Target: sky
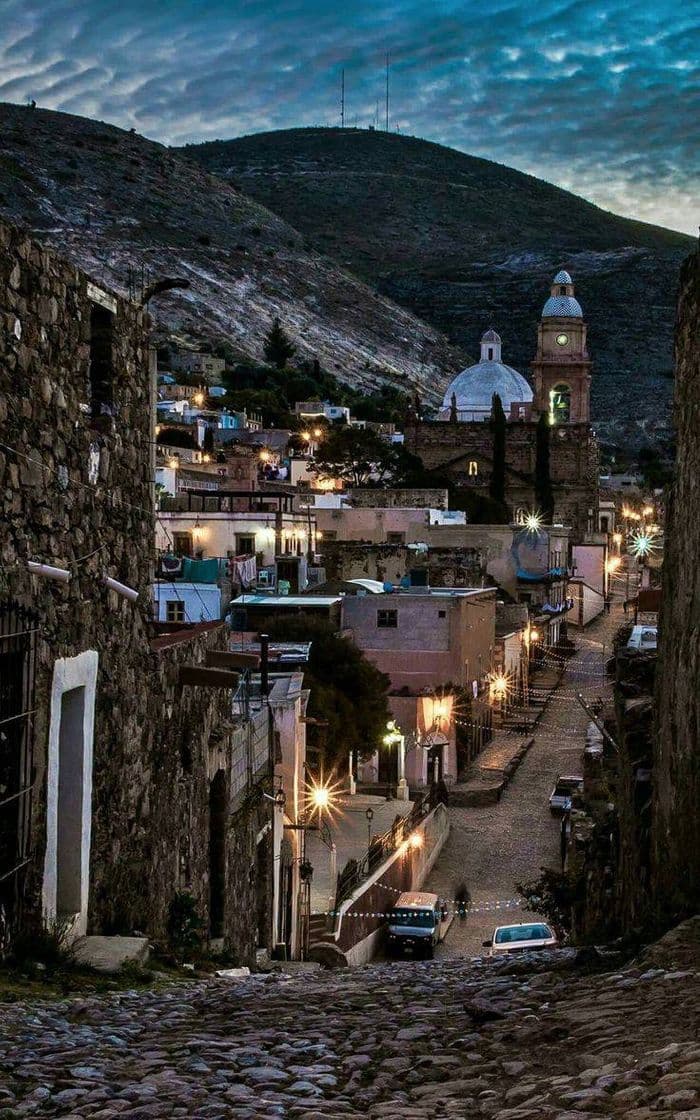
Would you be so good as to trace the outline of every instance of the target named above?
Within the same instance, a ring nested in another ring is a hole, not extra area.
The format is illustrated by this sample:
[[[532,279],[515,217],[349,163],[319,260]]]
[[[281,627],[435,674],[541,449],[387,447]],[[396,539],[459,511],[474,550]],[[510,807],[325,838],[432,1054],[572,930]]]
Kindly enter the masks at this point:
[[[178,144],[296,126],[340,124],[340,72],[345,68],[347,124],[363,126],[384,121],[384,56],[390,52],[390,127],[515,167],[553,182],[618,213],[696,234],[700,220],[698,173],[700,169],[700,0],[384,0],[276,0],[0,0],[0,100],[22,102],[31,96],[41,106],[109,121],[165,143]]]

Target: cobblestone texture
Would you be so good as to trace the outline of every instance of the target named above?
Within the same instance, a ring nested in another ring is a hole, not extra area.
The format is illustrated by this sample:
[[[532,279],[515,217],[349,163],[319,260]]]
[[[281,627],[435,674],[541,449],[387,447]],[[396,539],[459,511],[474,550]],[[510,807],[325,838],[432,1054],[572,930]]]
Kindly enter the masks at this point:
[[[604,670],[605,657],[610,655],[612,636],[625,619],[620,605],[610,615],[599,618],[577,640],[578,650],[568,663],[559,689],[554,693],[534,733],[534,743],[498,803],[478,808],[450,807],[451,834],[424,888],[450,899],[460,879],[467,882],[475,909],[517,897],[516,884],[536,877],[541,866],[560,867],[560,820],[549,813],[548,799],[558,773],[580,773],[580,758],[589,717],[574,698],[577,691],[589,699],[610,694]],[[495,926],[535,916],[519,908],[497,913],[473,913],[464,921],[455,921],[437,955],[444,957],[481,954],[483,941],[491,936]]]
[[[582,1120],[613,1116],[633,1120],[700,1117],[700,972],[700,920],[674,932],[688,943],[684,968],[675,968],[674,954],[657,948],[655,968],[642,963],[607,974],[585,974],[574,950],[495,963],[457,960],[382,965],[330,973],[254,976],[240,983],[212,982],[163,991],[4,1008],[0,1028],[0,1118],[60,1117],[64,1120],[155,1120],[166,1117],[317,1120],[341,1117],[385,1120],[422,1120],[429,1117],[492,1117],[497,1120]]]

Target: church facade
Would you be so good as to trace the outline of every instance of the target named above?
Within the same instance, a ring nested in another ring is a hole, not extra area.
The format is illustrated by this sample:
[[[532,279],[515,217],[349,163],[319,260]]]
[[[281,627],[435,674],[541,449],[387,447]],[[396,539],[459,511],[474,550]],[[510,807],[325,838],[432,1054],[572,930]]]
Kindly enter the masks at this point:
[[[535,482],[539,419],[546,415],[549,452],[549,473],[554,501],[553,522],[572,526],[574,541],[597,526],[599,470],[598,446],[590,424],[590,398],[591,364],[587,348],[586,325],[570,274],[563,270],[555,276],[539,322],[536,353],[531,365],[532,386],[520,373],[503,362],[501,338],[491,329],[482,336],[480,361],[459,373],[448,387],[436,420],[427,421],[414,416],[406,424],[406,448],[421,458],[425,469],[437,471],[457,484],[489,495],[494,461],[494,436],[491,413],[494,393],[499,395],[506,417],[505,458],[505,500],[514,521],[537,509]]]

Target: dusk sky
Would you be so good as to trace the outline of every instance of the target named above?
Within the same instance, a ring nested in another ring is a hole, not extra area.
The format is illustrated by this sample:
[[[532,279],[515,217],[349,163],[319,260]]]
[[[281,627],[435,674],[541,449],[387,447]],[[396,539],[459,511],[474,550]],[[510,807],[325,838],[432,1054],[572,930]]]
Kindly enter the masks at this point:
[[[697,188],[700,159],[700,0],[589,0],[588,4],[551,0],[474,0],[470,2],[411,0],[353,0],[337,5],[319,0],[157,0],[2,0],[0,7],[0,100],[20,102],[32,96],[41,106],[102,119],[172,145],[292,126],[339,123],[340,69],[346,69],[347,122],[366,126],[374,120],[378,98],[383,122],[383,52],[391,53],[391,127],[539,175],[619,213],[695,233],[700,219]]]

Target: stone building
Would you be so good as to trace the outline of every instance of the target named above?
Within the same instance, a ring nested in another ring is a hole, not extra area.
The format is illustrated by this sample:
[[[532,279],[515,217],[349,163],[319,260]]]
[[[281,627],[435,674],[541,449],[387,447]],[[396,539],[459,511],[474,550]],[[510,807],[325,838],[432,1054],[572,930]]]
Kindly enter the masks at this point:
[[[700,252],[686,260],[680,276],[680,295],[676,327],[675,419],[677,431],[677,455],[676,472],[666,522],[662,601],[660,621],[656,701],[657,721],[654,755],[652,878],[655,907],[665,917],[697,913],[700,902],[700,657]]]
[[[271,943],[272,864],[258,846],[271,813],[254,780],[271,778],[271,741],[266,731],[264,765],[251,779],[243,804],[233,806],[231,776],[250,729],[230,701],[240,675],[232,669],[224,625],[218,622],[160,635],[151,620],[150,594],[155,548],[153,473],[155,374],[149,370],[145,311],[95,286],[86,276],[7,225],[0,225],[0,559],[0,929],[3,949],[17,930],[59,921],[73,939],[87,932],[130,933],[137,929],[163,939],[177,896],[190,895],[209,935],[223,937],[240,961],[252,961],[258,945]]]
[[[500,397],[507,421],[505,447],[505,494],[511,517],[537,509],[535,474],[537,455],[537,421],[542,414],[548,416],[549,471],[554,498],[553,521],[572,526],[576,540],[598,526],[598,448],[590,423],[590,364],[586,336],[586,323],[569,274],[562,270],[555,277],[539,323],[536,354],[531,364],[533,388],[520,373],[503,362],[501,338],[493,329],[482,336],[480,362],[459,373],[446,390],[437,420],[427,421],[414,417],[407,421],[405,439],[407,449],[421,458],[425,467],[461,486],[489,495],[494,463],[494,433],[490,421],[494,393]]]

